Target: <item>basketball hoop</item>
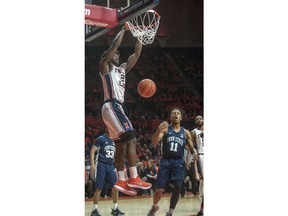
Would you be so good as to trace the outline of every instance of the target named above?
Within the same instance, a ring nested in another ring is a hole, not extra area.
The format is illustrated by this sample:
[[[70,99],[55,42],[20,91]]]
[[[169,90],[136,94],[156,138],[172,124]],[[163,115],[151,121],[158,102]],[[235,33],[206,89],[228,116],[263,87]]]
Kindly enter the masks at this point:
[[[128,27],[134,37],[135,37],[144,45],[148,44],[152,44],[153,42],[159,26],[161,16],[155,11],[151,9],[145,13],[141,15],[141,14],[133,18],[125,23],[126,27]]]

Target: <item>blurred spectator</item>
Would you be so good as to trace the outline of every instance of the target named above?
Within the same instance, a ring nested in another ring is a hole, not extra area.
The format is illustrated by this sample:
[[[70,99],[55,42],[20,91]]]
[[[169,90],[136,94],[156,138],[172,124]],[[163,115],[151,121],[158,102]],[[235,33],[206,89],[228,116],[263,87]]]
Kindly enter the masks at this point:
[[[147,177],[147,181],[152,184],[152,187],[151,188],[154,193],[155,190],[157,175],[155,164],[150,161],[148,161],[147,164],[147,166],[144,171],[145,176]],[[151,190],[149,190],[149,194],[152,195],[154,194],[151,194]]]

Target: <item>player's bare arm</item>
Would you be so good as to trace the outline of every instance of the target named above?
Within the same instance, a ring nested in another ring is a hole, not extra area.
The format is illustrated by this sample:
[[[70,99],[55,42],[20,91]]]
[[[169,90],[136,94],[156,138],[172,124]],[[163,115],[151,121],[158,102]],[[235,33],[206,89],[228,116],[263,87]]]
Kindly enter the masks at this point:
[[[127,62],[122,64],[121,67],[123,67],[126,73],[127,73],[134,67],[137,62],[137,61],[141,54],[142,49],[142,45],[143,46],[139,40],[138,39],[135,46],[134,53],[128,58]]]
[[[192,141],[194,148],[197,146],[196,141],[196,133],[194,130],[192,131],[191,132]],[[196,151],[197,153],[197,149],[195,149]]]
[[[94,161],[94,156],[98,149],[97,147],[93,145],[91,148],[90,153],[90,172],[93,173],[94,173],[94,172],[96,169]]]
[[[188,148],[187,152],[185,159],[185,165],[187,170],[189,170],[190,166],[191,168],[191,162],[190,164],[189,158],[191,154]],[[186,148],[187,150],[187,147],[185,147]]]
[[[167,132],[168,130],[168,123],[167,121],[163,121],[158,127],[156,131],[153,135],[151,141],[153,145],[157,145],[163,137]]]
[[[103,74],[107,73],[109,70],[109,63],[112,59],[114,55],[115,55],[118,48],[122,42],[124,34],[125,34],[126,29],[125,24],[120,31],[114,39],[111,45],[107,51],[107,53],[105,57],[101,60],[100,65],[100,73]]]
[[[185,128],[185,133],[187,142],[188,144],[187,146],[190,152],[193,156],[193,159],[197,159],[197,154],[196,149],[195,149],[193,144],[192,137],[191,133],[187,130]]]

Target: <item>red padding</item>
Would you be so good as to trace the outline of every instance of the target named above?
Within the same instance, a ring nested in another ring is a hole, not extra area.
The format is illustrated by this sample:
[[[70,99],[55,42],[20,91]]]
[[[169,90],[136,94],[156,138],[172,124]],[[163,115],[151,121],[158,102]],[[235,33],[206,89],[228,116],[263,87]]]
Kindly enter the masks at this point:
[[[109,28],[113,27],[118,24],[117,9],[110,8],[94,5],[89,4],[85,4],[85,24],[89,25],[98,26]]]

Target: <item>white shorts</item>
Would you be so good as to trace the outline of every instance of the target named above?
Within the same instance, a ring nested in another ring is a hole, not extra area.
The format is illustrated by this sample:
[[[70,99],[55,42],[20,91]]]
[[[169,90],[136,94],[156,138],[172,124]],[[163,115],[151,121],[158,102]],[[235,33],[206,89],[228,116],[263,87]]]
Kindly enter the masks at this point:
[[[113,101],[106,102],[103,104],[102,109],[102,117],[103,121],[107,128],[109,132],[109,136],[111,137],[113,141],[118,140],[120,136],[124,133],[129,131],[133,131],[133,127],[125,112],[123,108],[123,105],[119,102],[112,100]]]
[[[197,155],[199,156],[199,160],[201,171],[203,178],[203,179],[200,180],[199,189],[199,195],[202,196],[204,195],[204,159],[204,155]]]
[[[199,162],[201,170],[202,175],[204,178],[204,155],[198,155],[199,159]]]

